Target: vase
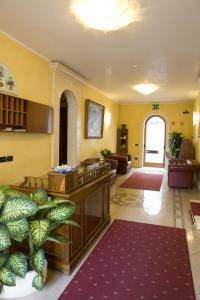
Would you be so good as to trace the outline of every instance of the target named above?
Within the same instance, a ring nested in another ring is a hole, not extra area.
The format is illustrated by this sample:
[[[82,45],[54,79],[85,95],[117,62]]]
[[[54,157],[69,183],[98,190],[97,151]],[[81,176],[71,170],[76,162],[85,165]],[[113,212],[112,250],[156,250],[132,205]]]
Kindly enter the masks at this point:
[[[2,290],[0,294],[0,299],[15,299],[20,298],[31,295],[39,291],[33,287],[32,286],[32,282],[34,278],[37,274],[35,271],[31,270],[32,271],[28,271],[24,279],[18,276],[16,276],[16,286],[3,286]],[[46,281],[47,273],[47,261],[46,261],[43,275],[44,277],[44,282]]]

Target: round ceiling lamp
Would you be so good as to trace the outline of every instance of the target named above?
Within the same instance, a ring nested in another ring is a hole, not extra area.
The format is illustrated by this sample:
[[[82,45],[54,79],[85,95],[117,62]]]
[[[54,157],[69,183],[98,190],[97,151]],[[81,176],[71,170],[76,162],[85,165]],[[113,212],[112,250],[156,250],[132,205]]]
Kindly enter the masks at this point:
[[[72,0],[71,3],[71,8],[77,19],[83,24],[88,27],[107,32],[110,31],[117,30],[128,25],[134,21],[138,21],[139,11],[139,7],[138,3],[134,0]]]

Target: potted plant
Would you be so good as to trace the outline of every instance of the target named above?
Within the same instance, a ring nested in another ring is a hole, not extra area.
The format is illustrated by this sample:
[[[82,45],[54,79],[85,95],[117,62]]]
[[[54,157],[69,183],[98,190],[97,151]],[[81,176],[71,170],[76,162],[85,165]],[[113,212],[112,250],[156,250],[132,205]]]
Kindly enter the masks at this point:
[[[0,189],[0,287],[2,291],[0,297],[4,298],[8,298],[7,293],[10,289],[6,287],[12,287],[16,285],[16,278],[20,277],[23,278],[27,277],[29,269],[31,269],[36,273],[32,281],[32,287],[40,291],[44,287],[46,262],[45,257],[45,252],[43,247],[46,241],[50,241],[58,243],[69,243],[70,241],[61,235],[54,232],[60,226],[64,224],[75,226],[79,226],[77,223],[70,219],[76,209],[74,203],[69,200],[63,199],[51,199],[43,189],[37,188],[32,194],[28,195],[5,186],[1,186]],[[13,240],[16,243],[27,243],[29,249],[28,253],[21,251],[13,252],[12,248]],[[12,289],[12,298],[16,296]],[[26,287],[26,283],[24,283],[22,290]]]
[[[105,159],[109,157],[111,153],[111,151],[109,149],[105,148],[106,149],[102,149],[100,152],[103,158]]]
[[[183,138],[182,133],[178,132],[173,132],[169,133],[169,151],[170,155],[175,156],[173,157],[178,158],[180,150],[180,148]]]

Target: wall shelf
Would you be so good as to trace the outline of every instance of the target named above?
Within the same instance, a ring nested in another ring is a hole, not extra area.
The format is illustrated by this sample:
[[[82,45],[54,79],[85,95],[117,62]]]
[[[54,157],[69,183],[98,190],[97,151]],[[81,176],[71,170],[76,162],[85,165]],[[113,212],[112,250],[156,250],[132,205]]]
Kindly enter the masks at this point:
[[[19,132],[42,133],[52,133],[53,123],[53,108],[49,106],[17,97],[1,93],[0,94],[0,131],[7,132]]]

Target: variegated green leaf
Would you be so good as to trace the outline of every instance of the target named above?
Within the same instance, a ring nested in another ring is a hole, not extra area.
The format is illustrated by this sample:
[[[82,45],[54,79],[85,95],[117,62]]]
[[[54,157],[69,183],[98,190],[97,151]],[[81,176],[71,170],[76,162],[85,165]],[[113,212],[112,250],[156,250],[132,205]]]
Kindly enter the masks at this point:
[[[36,204],[29,198],[27,197],[21,197],[23,198],[17,197],[15,198],[9,197],[2,209],[2,215],[0,219],[0,221],[7,222],[15,221],[32,215],[38,211]]]
[[[4,267],[0,269],[0,282],[5,285],[8,286],[15,286],[16,284],[16,275],[9,270],[8,268]]]
[[[71,226],[80,228],[80,225],[76,222],[72,220],[68,219],[69,220],[64,220],[66,221],[62,222],[62,224],[66,224]]]
[[[27,195],[20,191],[15,190],[11,189],[7,189],[9,190],[6,190],[7,195],[13,198],[20,197],[27,197]]]
[[[44,286],[43,280],[43,276],[38,274],[38,275],[35,276],[32,283],[32,286],[38,290],[42,290]]]
[[[7,262],[7,266],[12,272],[20,277],[25,278],[27,271],[27,260],[25,255],[21,252],[17,252],[10,255]]]
[[[0,190],[0,209],[6,200],[7,196],[5,191],[4,190]]]
[[[48,236],[47,240],[50,241],[60,244],[67,244],[71,243],[71,241],[63,236],[58,234],[53,235],[49,236]]]
[[[28,233],[26,232],[23,233],[22,231],[21,233],[19,233],[16,235],[12,236],[12,239],[21,243],[27,236],[28,238]]]
[[[50,226],[50,222],[49,221],[45,219],[40,219],[42,220],[33,220],[29,222],[30,227],[31,235],[33,243],[36,247],[40,247],[45,241],[49,233]]]
[[[6,226],[2,224],[0,224],[0,251],[1,251],[7,248],[11,245],[9,234],[9,232]]]
[[[31,264],[33,268],[37,273],[42,274],[43,274],[44,269],[45,265],[45,253],[43,249],[39,249],[38,251],[34,253],[31,260]]]
[[[45,190],[41,188],[37,188],[32,194],[32,200],[39,206],[41,206],[45,204],[48,200],[48,196]]]
[[[1,253],[0,254],[0,269],[5,265],[7,258],[7,256],[5,254]]]
[[[44,205],[38,206],[38,210],[47,209],[45,208],[49,209],[56,206],[56,203],[52,201],[48,201],[50,202],[46,202]]]
[[[51,200],[57,204],[66,203],[64,204],[69,203],[73,205],[74,205],[76,204],[72,201],[67,199],[61,199],[58,198]]]
[[[65,203],[67,204],[62,203],[64,204],[60,204],[53,208],[49,210],[47,214],[46,213],[46,218],[52,222],[62,222],[69,218],[73,214],[75,210],[75,206],[70,204],[71,203]]]
[[[21,233],[22,233],[26,232],[29,228],[27,220],[25,218],[23,219],[11,222],[8,222],[7,225],[9,232],[11,237],[16,236]]]

